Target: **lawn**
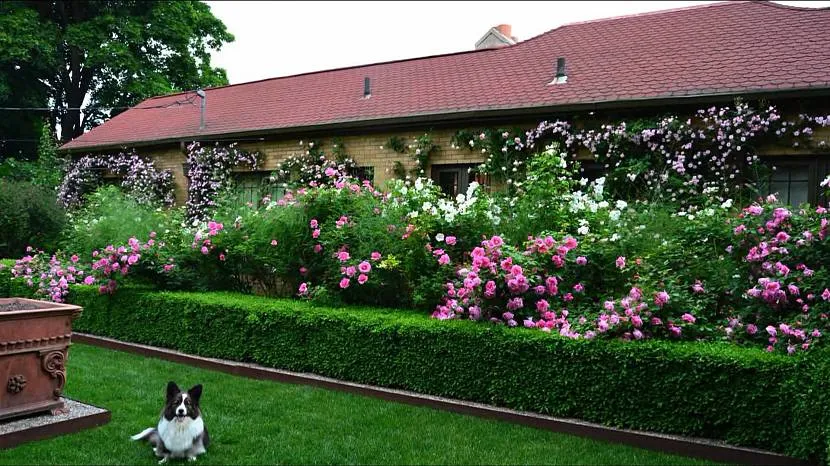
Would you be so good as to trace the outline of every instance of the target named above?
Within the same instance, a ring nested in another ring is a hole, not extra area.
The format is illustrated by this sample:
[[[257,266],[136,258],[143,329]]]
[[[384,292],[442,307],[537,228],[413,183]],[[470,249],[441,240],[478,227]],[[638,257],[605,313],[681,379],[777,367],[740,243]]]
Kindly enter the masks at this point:
[[[204,383],[202,408],[213,442],[208,452],[197,463],[280,464],[284,463],[416,464],[703,464],[696,460],[468,416],[309,387],[248,379],[116,351],[77,344],[71,348],[68,372],[67,396],[112,410],[112,420],[108,425],[79,433],[23,445],[0,453],[0,464],[156,464],[150,448],[141,443],[129,442],[128,436],[156,423],[167,381],[174,380],[184,387]]]

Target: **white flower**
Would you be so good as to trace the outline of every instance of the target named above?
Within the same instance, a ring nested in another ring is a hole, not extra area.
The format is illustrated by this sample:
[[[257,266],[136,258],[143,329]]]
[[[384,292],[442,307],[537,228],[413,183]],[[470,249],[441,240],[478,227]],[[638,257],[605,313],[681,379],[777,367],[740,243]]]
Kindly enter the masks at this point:
[[[733,204],[733,200],[732,199],[728,199],[722,203],[720,207],[723,209],[727,209],[731,208]]]
[[[445,238],[444,234],[442,233],[438,233],[437,235],[436,233],[435,240],[438,242],[443,242]]]
[[[616,210],[611,210],[609,213],[609,218],[615,222],[619,220],[621,213],[620,211],[615,209]]]
[[[615,204],[616,208],[620,210],[624,210],[626,209],[628,205],[626,201],[622,200],[617,200]]]
[[[577,229],[577,232],[582,235],[587,235],[589,232],[589,227],[587,226],[582,226]]]
[[[582,178],[579,180],[579,184],[584,187],[585,186],[588,184],[589,180],[586,178]]]

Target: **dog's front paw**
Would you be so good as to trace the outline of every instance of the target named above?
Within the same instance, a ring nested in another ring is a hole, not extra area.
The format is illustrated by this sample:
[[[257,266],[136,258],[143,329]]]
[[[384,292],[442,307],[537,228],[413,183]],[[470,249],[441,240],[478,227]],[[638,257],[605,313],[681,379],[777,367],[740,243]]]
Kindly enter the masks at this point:
[[[197,457],[195,456],[189,456],[188,459],[189,462],[193,462],[197,460]]]
[[[167,462],[169,457],[165,456],[160,461],[159,459],[158,464],[163,464]]]

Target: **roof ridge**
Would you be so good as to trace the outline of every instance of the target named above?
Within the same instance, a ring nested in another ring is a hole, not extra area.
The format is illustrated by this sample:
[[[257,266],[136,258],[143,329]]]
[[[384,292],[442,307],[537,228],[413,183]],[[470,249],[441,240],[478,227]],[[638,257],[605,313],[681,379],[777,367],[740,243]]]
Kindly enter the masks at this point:
[[[722,0],[709,3],[668,9],[644,12],[573,22],[561,25],[522,41],[496,48],[466,50],[446,53],[392,60],[363,64],[346,66],[273,77],[220,86],[204,88],[205,91],[260,83],[264,82],[332,72],[420,60],[488,52],[499,52],[506,49],[520,46],[565,27],[586,24],[670,13],[682,11],[742,4],[752,3],[780,8],[805,11],[822,10],[830,10],[830,7],[816,8],[791,6],[778,4],[768,0]],[[188,90],[151,97],[142,102],[185,94],[193,90]]]
[[[479,53],[496,52],[519,45],[522,42],[517,43],[497,48],[467,50],[447,53],[377,62],[358,65],[353,65],[327,69],[306,72],[289,75],[273,77],[239,83],[203,88],[206,91],[253,84],[264,82],[325,73],[376,66],[405,62],[445,57]],[[189,90],[174,93],[151,97],[146,100],[149,100],[185,94],[193,91]]]

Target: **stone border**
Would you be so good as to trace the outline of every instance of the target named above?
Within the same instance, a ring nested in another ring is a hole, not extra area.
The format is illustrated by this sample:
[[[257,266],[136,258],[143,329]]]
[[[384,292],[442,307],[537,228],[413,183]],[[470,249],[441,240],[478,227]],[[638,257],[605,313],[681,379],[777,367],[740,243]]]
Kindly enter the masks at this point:
[[[608,427],[603,425],[572,419],[553,417],[530,412],[524,412],[477,403],[427,395],[414,392],[343,381],[313,374],[292,372],[247,363],[197,356],[163,348],[125,342],[109,338],[73,332],[73,341],[80,343],[137,354],[255,379],[306,385],[398,402],[520,424],[551,431],[575,435],[657,451],[699,458],[715,462],[760,465],[806,465],[810,462],[763,450],[736,446],[719,441]]]
[[[65,408],[70,408],[68,412],[52,415],[48,413],[41,415],[6,420],[0,426],[5,428],[0,430],[0,450],[14,447],[24,443],[73,433],[107,424],[111,419],[111,412],[102,408],[73,400],[64,397]]]

